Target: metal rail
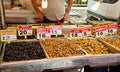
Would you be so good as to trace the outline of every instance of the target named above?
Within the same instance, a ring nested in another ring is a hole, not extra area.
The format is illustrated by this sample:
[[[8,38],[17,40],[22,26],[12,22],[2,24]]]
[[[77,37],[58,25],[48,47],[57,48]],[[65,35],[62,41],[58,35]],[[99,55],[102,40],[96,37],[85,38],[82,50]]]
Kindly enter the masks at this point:
[[[4,4],[4,0],[0,0],[0,3],[1,7],[0,5],[1,9],[1,14],[2,24],[2,28],[6,28],[7,26],[5,20],[5,15]]]

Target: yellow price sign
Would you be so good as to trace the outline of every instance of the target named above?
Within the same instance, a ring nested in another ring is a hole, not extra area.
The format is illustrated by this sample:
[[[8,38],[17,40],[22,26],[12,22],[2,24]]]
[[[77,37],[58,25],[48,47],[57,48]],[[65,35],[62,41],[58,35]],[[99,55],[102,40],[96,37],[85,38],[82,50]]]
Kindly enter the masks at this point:
[[[16,29],[8,29],[6,30],[1,30],[1,34],[0,32],[1,36],[1,41],[9,41],[10,42],[12,40],[17,40]]]

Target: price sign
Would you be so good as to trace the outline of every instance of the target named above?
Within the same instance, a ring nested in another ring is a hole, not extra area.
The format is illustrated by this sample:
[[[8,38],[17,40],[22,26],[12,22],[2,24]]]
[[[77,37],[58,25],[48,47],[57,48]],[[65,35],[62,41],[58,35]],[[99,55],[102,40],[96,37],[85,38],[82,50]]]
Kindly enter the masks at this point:
[[[98,37],[102,37],[108,34],[107,30],[107,26],[102,26],[98,27],[94,30],[96,30],[96,36]]]
[[[32,25],[19,25],[18,28],[18,34],[19,36],[32,35]]]
[[[16,31],[16,29],[12,29],[8,30],[1,30],[1,41],[8,41],[13,40],[17,40]]]
[[[85,27],[84,26],[83,31],[84,36],[90,36],[91,34],[91,28],[89,27]]]
[[[51,29],[51,34],[54,35],[58,35],[62,34],[61,26],[52,26],[50,27]]]
[[[37,39],[44,38],[50,38],[51,36],[50,32],[50,28],[38,28],[37,31]]]
[[[108,34],[116,34],[117,32],[118,25],[116,24],[111,24],[109,25],[108,26]]]
[[[83,36],[83,29],[81,28],[73,28],[71,29],[70,30],[70,37],[79,37]]]

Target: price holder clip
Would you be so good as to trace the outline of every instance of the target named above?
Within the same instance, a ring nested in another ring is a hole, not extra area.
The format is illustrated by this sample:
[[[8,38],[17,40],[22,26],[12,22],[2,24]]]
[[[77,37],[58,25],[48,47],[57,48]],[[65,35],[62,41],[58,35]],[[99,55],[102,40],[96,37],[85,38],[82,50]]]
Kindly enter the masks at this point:
[[[50,28],[37,28],[37,39],[41,39],[50,38],[51,36],[50,32]]]
[[[1,36],[0,34],[1,38],[1,41],[4,42],[8,42],[8,44],[10,44],[12,40],[17,40],[16,29],[8,29],[6,30],[1,30],[1,34],[0,32]]]
[[[83,35],[83,29],[81,28],[71,28],[70,31],[70,37],[75,39],[79,37],[82,37]]]
[[[51,30],[51,35],[55,35],[57,38],[57,35],[61,35],[62,33],[61,26],[59,25],[55,25],[57,26],[50,26]]]
[[[118,33],[117,32],[118,25],[116,24],[109,24],[108,27],[108,34],[111,35]]]
[[[104,38],[106,34],[107,35],[108,34],[107,27],[108,26],[101,26],[96,28],[95,29],[96,33],[96,37],[99,38]]]
[[[32,35],[32,25],[18,25],[18,29],[17,27],[18,31],[18,36],[24,36],[25,38],[26,39],[27,39],[27,35]]]

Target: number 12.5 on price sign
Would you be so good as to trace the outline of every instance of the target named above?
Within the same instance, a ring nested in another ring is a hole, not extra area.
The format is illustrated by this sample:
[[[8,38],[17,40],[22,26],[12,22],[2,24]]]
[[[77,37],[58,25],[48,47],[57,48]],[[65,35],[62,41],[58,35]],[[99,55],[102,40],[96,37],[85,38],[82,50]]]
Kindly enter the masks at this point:
[[[18,28],[18,34],[19,36],[32,35],[32,25],[19,25]]]
[[[0,32],[1,36],[1,41],[4,41],[2,42],[6,41],[17,40],[16,31],[16,29],[13,29],[9,30],[1,30],[1,34]]]

